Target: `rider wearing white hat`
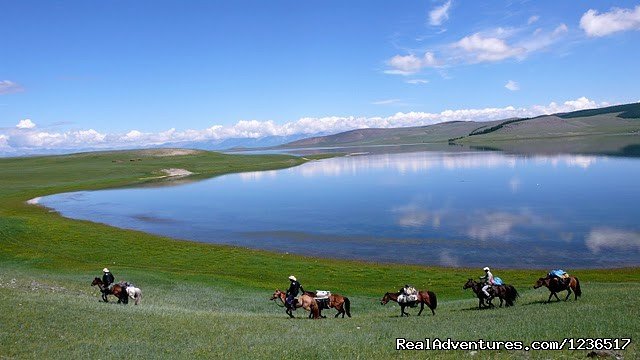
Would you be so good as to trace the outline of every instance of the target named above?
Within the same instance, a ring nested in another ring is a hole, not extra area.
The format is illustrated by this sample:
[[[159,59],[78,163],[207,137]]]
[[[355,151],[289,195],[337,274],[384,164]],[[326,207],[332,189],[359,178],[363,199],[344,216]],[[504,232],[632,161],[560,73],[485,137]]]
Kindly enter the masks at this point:
[[[485,284],[482,289],[482,290],[488,299],[492,296],[488,293],[488,289],[495,284],[493,275],[491,272],[489,267],[484,267],[483,269],[485,272],[485,276],[481,277]]]
[[[109,271],[109,269],[105,267],[103,270],[103,273],[102,280],[106,289],[107,288],[115,281],[113,274]]]
[[[286,293],[286,304],[293,307],[295,304],[294,302],[296,297],[301,290],[304,294],[304,290],[300,283],[297,280],[295,276],[292,275],[288,277],[291,282],[290,286]]]

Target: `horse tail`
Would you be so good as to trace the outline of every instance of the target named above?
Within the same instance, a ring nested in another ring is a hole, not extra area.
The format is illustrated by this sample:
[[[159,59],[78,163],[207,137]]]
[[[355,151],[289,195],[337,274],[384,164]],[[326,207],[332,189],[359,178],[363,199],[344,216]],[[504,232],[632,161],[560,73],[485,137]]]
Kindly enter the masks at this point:
[[[433,310],[435,310],[437,307],[437,298],[435,293],[431,291],[427,291],[427,293],[429,296],[429,308]]]
[[[350,301],[348,297],[344,297],[344,310],[348,316],[349,317],[351,317],[350,308]]]
[[[512,306],[513,306],[515,301],[519,295],[515,287],[511,285],[508,285],[506,294],[507,305]]]
[[[582,295],[581,286],[580,288],[580,283],[577,277],[574,277],[576,283],[574,291],[575,293],[576,299]]]

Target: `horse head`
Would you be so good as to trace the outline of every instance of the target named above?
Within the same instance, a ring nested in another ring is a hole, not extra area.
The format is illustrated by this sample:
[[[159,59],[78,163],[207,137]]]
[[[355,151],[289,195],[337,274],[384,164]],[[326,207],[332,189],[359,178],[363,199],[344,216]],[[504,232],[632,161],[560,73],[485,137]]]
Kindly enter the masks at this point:
[[[537,289],[543,286],[547,286],[548,288],[548,279],[540,277],[536,282],[533,287],[535,289]]]
[[[91,284],[91,286],[100,285],[104,284],[103,283],[101,279],[97,277],[95,277]]]
[[[280,290],[278,289],[277,288],[271,297],[270,300],[272,300],[272,301],[280,298],[281,300],[282,298],[283,292]]]
[[[391,299],[390,293],[388,292],[387,292],[380,301],[381,305],[386,305]]]
[[[469,278],[467,282],[463,285],[463,290],[470,289],[468,288],[473,288],[476,284],[474,280],[471,278]]]

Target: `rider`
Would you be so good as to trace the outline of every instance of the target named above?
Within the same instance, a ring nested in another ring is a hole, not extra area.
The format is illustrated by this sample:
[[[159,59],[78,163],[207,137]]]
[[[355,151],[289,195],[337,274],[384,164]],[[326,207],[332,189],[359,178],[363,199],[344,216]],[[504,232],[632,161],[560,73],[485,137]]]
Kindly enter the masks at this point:
[[[103,281],[103,288],[101,289],[103,300],[106,301],[106,297],[109,293],[111,289],[111,285],[113,284],[115,279],[113,275],[106,266],[103,270],[102,283]]]
[[[115,279],[113,275],[109,270],[108,268],[104,268],[103,271],[102,281],[103,281],[105,288],[110,288],[113,283],[114,283]]]
[[[491,272],[489,267],[484,267],[483,269],[485,272],[485,276],[481,277],[480,279],[484,281],[484,285],[482,288],[483,293],[485,294],[487,298],[490,298],[491,296],[488,291],[488,289],[495,285],[494,277],[492,273]]]
[[[291,275],[290,277],[289,275],[289,280],[291,281],[290,286],[286,293],[286,303],[291,307],[295,306],[295,298],[299,293],[301,290],[304,294],[304,290],[302,286],[297,280],[295,276]]]

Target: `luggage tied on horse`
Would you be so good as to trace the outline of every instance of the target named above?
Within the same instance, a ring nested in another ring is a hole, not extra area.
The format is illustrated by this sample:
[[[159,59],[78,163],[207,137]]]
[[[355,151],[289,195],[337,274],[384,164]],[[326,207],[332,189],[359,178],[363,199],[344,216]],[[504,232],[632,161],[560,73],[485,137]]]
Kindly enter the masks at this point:
[[[402,289],[402,292],[398,297],[397,303],[409,303],[416,302],[418,299],[418,294],[417,290],[413,287],[406,287]]]
[[[315,299],[321,309],[329,309],[329,305],[330,300],[329,297],[331,296],[331,292],[329,291],[316,290],[314,299]]]
[[[569,274],[563,270],[561,269],[553,269],[555,270],[551,270],[548,274],[549,277],[555,277],[563,279],[569,278]]]
[[[498,277],[494,277],[494,285],[499,286],[504,285],[504,283],[502,279]]]

